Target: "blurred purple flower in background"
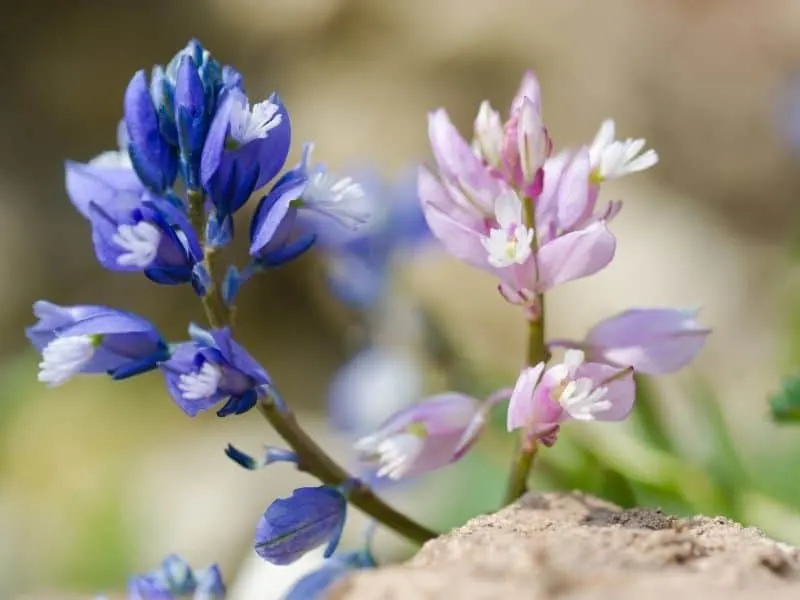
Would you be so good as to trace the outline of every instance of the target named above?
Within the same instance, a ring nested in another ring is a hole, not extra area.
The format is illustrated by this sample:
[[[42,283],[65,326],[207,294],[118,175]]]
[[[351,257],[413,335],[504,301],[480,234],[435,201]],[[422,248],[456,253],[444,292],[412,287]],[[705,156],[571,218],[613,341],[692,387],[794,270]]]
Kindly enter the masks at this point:
[[[387,290],[394,262],[408,257],[412,252],[430,239],[430,233],[423,215],[416,189],[416,170],[404,173],[393,182],[384,181],[375,170],[361,169],[354,172],[352,176],[362,186],[371,214],[371,219],[356,230],[350,229],[331,219],[309,213],[303,214],[303,224],[317,233],[317,246],[323,254],[328,279],[331,289],[341,300],[358,309],[369,310],[381,302]]]

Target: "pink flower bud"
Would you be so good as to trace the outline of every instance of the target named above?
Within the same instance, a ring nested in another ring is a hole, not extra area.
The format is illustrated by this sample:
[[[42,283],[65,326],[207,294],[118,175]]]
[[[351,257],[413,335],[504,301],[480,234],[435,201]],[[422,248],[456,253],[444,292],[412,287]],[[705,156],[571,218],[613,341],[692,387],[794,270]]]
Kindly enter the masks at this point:
[[[600,322],[591,330],[582,346],[590,360],[621,366],[632,366],[636,371],[647,374],[662,374],[676,371],[690,363],[701,349],[711,329],[699,325],[696,317],[699,311],[662,308],[649,309],[632,309]]]
[[[377,467],[377,476],[395,480],[424,473],[447,465],[461,457],[477,439],[482,429],[484,415],[479,411],[479,400],[459,393],[451,392],[433,396],[413,406],[400,411],[384,423],[377,432],[356,442],[355,449],[361,461]]]

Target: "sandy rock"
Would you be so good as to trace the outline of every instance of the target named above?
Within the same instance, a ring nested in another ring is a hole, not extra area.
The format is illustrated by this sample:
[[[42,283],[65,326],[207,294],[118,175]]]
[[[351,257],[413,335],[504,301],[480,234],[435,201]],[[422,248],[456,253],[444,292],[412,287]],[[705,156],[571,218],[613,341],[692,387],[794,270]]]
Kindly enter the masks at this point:
[[[493,515],[478,517],[460,528],[429,543],[407,564],[354,574],[330,592],[331,600],[400,599],[404,600],[454,598],[461,600],[487,600],[495,598],[537,600],[553,599],[576,600],[667,600],[696,598],[706,600],[743,600],[768,597],[772,600],[796,600],[800,595],[800,550],[768,539],[757,529],[746,528],[721,517],[675,518],[658,510],[640,509],[624,510],[595,498],[578,493],[530,494],[520,502]]]

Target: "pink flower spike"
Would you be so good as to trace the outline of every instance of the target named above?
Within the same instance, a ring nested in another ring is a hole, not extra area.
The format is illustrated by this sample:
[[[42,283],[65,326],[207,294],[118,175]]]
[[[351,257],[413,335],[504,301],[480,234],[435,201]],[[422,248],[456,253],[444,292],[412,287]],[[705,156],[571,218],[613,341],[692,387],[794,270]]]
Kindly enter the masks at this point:
[[[703,346],[711,330],[699,324],[696,317],[699,311],[662,308],[629,310],[602,321],[590,331],[584,343],[586,351],[592,361],[608,363],[622,367],[631,366],[638,372],[654,375],[674,372],[690,363]]]
[[[386,477],[395,480],[417,475],[446,466],[463,455],[475,441],[482,427],[473,420],[479,409],[478,400],[452,391],[430,397],[420,403],[400,411],[384,423],[377,432],[358,441],[354,447],[361,461],[377,468],[377,477]]]
[[[615,256],[616,240],[609,230],[605,222],[599,221],[584,228],[553,239],[541,246],[537,255],[538,277],[538,291],[543,292],[557,285],[594,274],[607,266]]]

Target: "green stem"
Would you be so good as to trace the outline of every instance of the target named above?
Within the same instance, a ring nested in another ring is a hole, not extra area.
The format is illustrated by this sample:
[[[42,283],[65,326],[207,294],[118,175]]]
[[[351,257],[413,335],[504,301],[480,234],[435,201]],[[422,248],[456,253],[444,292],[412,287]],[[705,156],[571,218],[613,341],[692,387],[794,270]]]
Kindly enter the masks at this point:
[[[217,275],[217,249],[206,247],[205,240],[206,223],[205,218],[205,194],[201,191],[189,190],[187,194],[189,202],[189,217],[191,225],[198,237],[204,255],[203,264],[209,276],[210,284],[202,301],[207,317],[212,328],[218,328],[232,325],[232,316],[222,299],[219,279]]]
[[[272,394],[258,402],[258,410],[297,455],[300,468],[326,484],[337,486],[355,479],[323,450],[302,428],[289,408],[282,402],[278,402]],[[435,538],[438,534],[412,520],[385,503],[366,485],[359,483],[348,494],[349,501],[364,512],[405,537],[420,544]],[[232,324],[233,310],[228,308],[222,300],[219,281],[216,274],[218,253],[212,248],[204,247],[204,264],[212,282],[202,302],[210,325],[215,328]],[[204,194],[196,192],[189,192],[189,214],[191,223],[198,235],[205,230]]]
[[[527,432],[523,430],[520,435],[512,462],[503,502],[503,506],[513,503],[527,491],[527,481],[534,462],[538,446],[536,441],[530,439]],[[530,315],[526,356],[526,365],[533,366],[550,359],[545,343],[545,303],[543,294],[536,294],[535,303]],[[526,224],[530,227],[535,229],[535,219],[534,204],[532,200],[525,198],[524,205]],[[537,235],[531,245],[535,256],[537,249]]]

